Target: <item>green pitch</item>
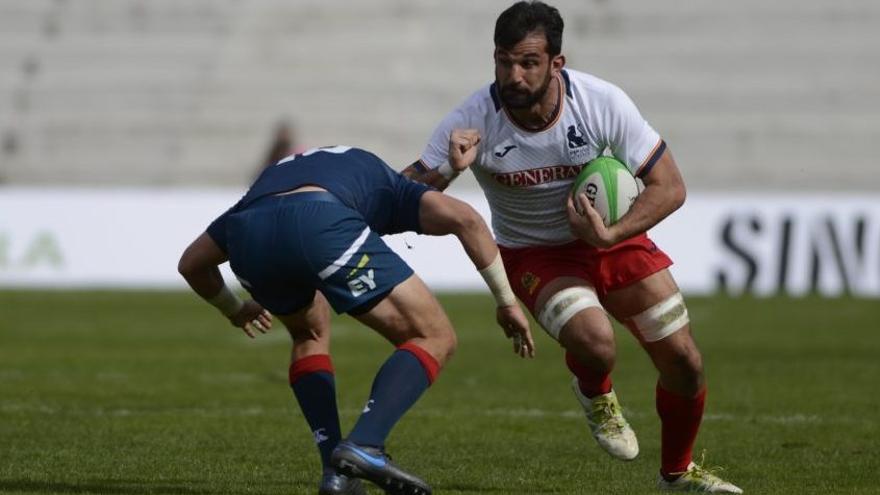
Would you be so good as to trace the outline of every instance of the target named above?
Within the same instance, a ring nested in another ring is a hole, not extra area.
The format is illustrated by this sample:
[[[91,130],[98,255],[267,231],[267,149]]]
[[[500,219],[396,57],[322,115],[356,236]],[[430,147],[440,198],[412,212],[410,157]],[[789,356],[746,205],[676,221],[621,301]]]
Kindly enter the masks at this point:
[[[134,293],[0,292],[0,493],[43,494],[315,494],[319,465],[311,437],[287,385],[288,342],[283,328],[251,342],[193,295],[181,293]],[[690,298],[691,316],[705,359],[709,384],[708,408],[696,452],[705,451],[705,464],[725,466],[723,475],[753,494],[880,494],[880,302],[863,300]],[[647,359],[625,331],[618,331],[619,356],[614,385],[641,442],[641,456],[631,464],[614,461],[594,444],[570,391],[560,349],[535,326],[539,354],[533,362],[516,358],[494,324],[490,298],[482,296],[442,297],[460,336],[460,349],[446,371],[392,434],[388,448],[398,462],[428,480],[438,493],[555,494],[651,494],[659,458],[658,425],[653,406],[654,373]],[[335,320],[334,352],[343,428],[349,430],[366,398],[373,375],[391,348],[372,332],[346,317]]]

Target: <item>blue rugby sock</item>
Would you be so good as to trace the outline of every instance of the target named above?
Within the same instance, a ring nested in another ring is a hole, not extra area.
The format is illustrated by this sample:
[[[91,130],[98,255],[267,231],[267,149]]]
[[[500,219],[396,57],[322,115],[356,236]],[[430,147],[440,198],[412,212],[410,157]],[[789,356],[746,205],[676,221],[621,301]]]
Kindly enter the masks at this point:
[[[322,465],[326,468],[330,466],[330,455],[341,439],[341,432],[339,422],[335,390],[335,383],[331,361],[329,355],[312,355],[299,359],[291,364],[289,372],[290,385],[305,417],[311,429],[322,460]]]
[[[381,367],[374,380],[369,400],[348,439],[356,444],[380,447],[384,446],[385,440],[393,427],[405,413],[431,384],[439,370],[439,363],[423,349],[408,343],[400,347]]]

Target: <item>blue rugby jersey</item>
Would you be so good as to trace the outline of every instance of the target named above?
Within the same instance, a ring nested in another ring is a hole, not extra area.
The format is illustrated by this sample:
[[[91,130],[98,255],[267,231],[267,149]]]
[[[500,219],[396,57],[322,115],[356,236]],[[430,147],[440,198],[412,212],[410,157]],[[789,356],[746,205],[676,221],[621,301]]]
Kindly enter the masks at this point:
[[[242,198],[232,207],[211,223],[206,232],[226,252],[226,220],[229,215],[242,210],[262,198],[309,185],[325,188],[344,204],[360,214],[371,229],[381,235],[410,231],[421,232],[418,217],[420,196],[430,187],[409,180],[395,171],[376,155],[361,149],[343,146],[316,148],[297,155],[292,155],[265,169]]]

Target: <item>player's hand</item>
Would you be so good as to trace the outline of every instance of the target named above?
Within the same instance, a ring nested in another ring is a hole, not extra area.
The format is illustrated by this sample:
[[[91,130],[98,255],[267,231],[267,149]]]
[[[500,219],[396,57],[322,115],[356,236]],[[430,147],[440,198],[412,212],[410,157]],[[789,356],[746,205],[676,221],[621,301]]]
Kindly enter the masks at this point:
[[[583,214],[578,212],[571,197],[568,197],[567,206],[567,213],[569,225],[572,232],[575,236],[596,247],[603,248],[607,248],[612,246],[617,243],[612,231],[605,226],[600,214],[595,209],[590,202],[586,194],[581,193],[577,197],[578,203]]]
[[[255,338],[255,332],[265,333],[272,327],[272,321],[270,313],[254,300],[249,299],[244,302],[242,309],[237,313],[229,318],[233,325],[240,328],[251,338]]]
[[[474,162],[476,158],[481,137],[478,129],[454,129],[450,134],[448,160],[451,167],[458,172],[464,171]]]
[[[518,304],[508,306],[499,306],[496,311],[496,319],[507,337],[513,339],[513,351],[523,357],[534,357],[535,353],[535,345],[530,330],[528,321]]]

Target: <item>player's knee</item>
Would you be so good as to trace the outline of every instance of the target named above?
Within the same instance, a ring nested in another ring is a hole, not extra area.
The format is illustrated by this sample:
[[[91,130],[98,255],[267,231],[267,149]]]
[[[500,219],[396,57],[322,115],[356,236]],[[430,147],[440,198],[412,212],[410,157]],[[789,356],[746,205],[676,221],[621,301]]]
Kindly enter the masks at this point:
[[[696,363],[691,361],[681,362],[679,381],[680,385],[680,391],[686,395],[691,396],[696,395],[703,388],[705,380],[701,363]]]
[[[694,347],[692,347],[680,357],[678,366],[681,374],[683,375],[695,390],[699,388],[703,381],[703,365],[701,353]]]
[[[409,334],[420,341],[429,353],[436,358],[440,365],[442,366],[451,359],[457,349],[457,337],[451,324],[446,318],[437,318],[429,321],[415,322]]]
[[[701,355],[691,339],[687,339],[684,345],[676,346],[674,352],[666,358],[661,370],[666,377],[666,381],[670,381],[675,383],[675,387],[678,392],[684,395],[695,395],[703,388],[704,382],[703,364]]]
[[[448,362],[453,356],[457,350],[458,343],[456,333],[450,329],[450,331],[443,334],[441,344],[441,349],[443,349],[445,353],[442,363]]]
[[[576,328],[573,324],[570,329],[566,328],[562,331],[560,342],[566,350],[574,354],[584,363],[589,363],[592,368],[598,371],[609,372],[614,368],[616,357],[616,350],[612,331],[596,331],[597,329]]]

